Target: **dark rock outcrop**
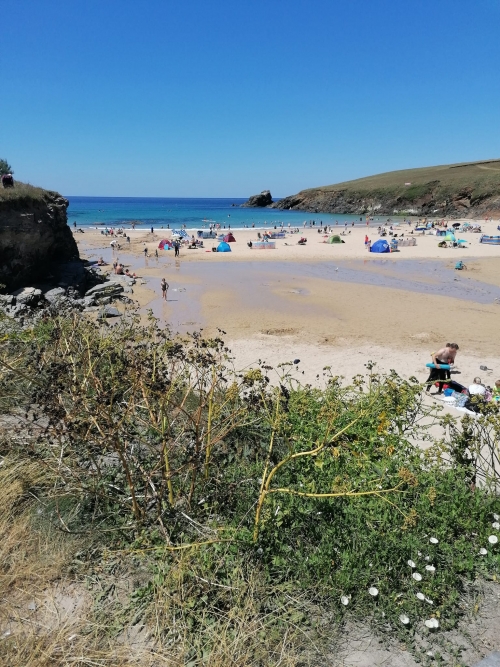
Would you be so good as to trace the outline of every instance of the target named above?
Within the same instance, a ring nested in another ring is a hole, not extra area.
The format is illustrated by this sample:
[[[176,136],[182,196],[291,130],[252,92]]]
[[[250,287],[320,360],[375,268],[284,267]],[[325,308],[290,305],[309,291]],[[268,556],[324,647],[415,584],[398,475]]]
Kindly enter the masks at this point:
[[[251,196],[248,201],[243,204],[242,203],[242,207],[263,207],[270,206],[273,202],[271,194],[269,190],[264,190],[260,194]]]
[[[78,249],[70,229],[67,224],[67,213],[68,201],[56,192],[46,191],[17,183],[15,188],[9,190],[7,195],[0,191],[0,281],[10,289],[46,280],[56,274],[59,263],[79,257]]]

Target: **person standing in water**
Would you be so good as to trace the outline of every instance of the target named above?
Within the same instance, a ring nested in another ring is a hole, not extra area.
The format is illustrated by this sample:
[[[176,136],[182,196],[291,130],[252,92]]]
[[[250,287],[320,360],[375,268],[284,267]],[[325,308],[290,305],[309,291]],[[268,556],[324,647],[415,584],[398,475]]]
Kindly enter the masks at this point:
[[[167,301],[167,293],[169,286],[165,278],[162,278],[161,282],[162,298],[163,300]]]

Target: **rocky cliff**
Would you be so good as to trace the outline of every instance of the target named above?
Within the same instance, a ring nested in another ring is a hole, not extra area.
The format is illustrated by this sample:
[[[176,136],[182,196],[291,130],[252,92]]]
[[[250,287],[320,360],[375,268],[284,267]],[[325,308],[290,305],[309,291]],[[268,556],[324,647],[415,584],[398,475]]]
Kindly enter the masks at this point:
[[[500,160],[485,161],[390,172],[334,185],[304,190],[295,195],[289,196],[273,204],[273,208],[345,214],[374,215],[413,215],[418,216],[479,218],[488,216],[500,218]]]
[[[47,191],[17,182],[15,187],[4,190],[0,188],[0,282],[10,289],[46,280],[54,273],[59,263],[79,257],[78,249],[70,229],[67,224],[67,213],[68,201],[56,192]]]
[[[243,204],[242,203],[242,207],[266,207],[272,204],[273,202],[270,190],[264,190],[260,194],[251,196],[248,201]]]

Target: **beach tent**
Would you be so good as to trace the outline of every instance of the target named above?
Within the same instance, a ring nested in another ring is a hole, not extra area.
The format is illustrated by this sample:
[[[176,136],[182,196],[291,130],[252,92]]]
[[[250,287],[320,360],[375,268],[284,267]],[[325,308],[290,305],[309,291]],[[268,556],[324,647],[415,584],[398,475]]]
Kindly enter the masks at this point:
[[[456,242],[456,238],[454,234],[449,232],[448,232],[446,236],[445,235],[445,240],[451,242]]]
[[[344,243],[344,241],[337,235],[333,235],[329,237],[328,242],[330,244]]]
[[[179,236],[183,238],[185,238],[189,236],[186,230],[182,229],[180,230],[173,230],[172,235],[175,236]]]
[[[487,244],[496,245],[500,245],[500,236],[482,235],[480,238],[480,243]]]
[[[161,240],[157,248],[164,249],[166,245],[168,249],[169,248],[172,246],[172,242],[171,241],[167,239],[162,239],[164,240]]]
[[[390,251],[390,247],[388,242],[384,239],[378,239],[371,247],[370,252],[379,253],[389,253]]]
[[[236,241],[236,240],[231,232],[224,236],[223,241],[226,243],[231,243]]]
[[[224,242],[219,243],[218,247],[217,248],[217,252],[231,252],[231,249],[228,243],[223,241]]]

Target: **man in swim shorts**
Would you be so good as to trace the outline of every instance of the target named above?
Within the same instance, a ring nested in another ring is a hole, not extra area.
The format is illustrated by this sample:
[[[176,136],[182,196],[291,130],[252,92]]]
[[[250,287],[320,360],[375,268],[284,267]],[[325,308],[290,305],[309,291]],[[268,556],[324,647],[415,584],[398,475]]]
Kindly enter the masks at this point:
[[[426,382],[427,386],[425,391],[429,391],[431,386],[436,382],[438,382],[438,394],[441,394],[443,390],[443,384],[450,379],[450,370],[441,368],[442,365],[449,365],[454,363],[457,352],[459,348],[458,344],[454,343],[447,343],[445,347],[432,354],[432,362],[434,366],[430,371],[430,375]]]

